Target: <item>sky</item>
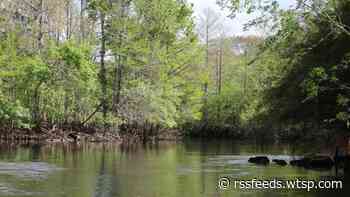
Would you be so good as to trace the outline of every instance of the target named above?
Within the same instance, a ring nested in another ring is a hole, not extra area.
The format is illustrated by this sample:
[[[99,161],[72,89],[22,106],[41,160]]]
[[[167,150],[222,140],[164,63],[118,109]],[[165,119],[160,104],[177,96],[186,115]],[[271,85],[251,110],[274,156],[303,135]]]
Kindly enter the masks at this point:
[[[217,12],[222,16],[222,20],[224,24],[225,29],[227,29],[226,35],[260,35],[259,31],[254,29],[247,31],[248,32],[243,31],[243,25],[250,20],[253,16],[250,16],[246,14],[238,14],[236,18],[235,19],[231,19],[227,17],[230,13],[226,10],[221,10],[221,8],[216,4],[216,0],[188,0],[188,2],[193,4],[194,14],[198,21],[199,16],[202,15],[204,9],[209,8]],[[278,0],[279,3],[282,8],[287,8],[294,5],[296,0]]]

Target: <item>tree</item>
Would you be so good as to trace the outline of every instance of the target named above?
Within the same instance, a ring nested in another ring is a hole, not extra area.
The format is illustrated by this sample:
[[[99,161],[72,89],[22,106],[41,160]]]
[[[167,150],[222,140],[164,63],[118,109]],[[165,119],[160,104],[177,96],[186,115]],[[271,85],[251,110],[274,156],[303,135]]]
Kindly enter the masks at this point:
[[[4,124],[10,125],[17,121],[9,121],[8,117],[18,120],[16,124],[39,128],[50,127],[70,128],[90,124],[97,128],[118,130],[119,125],[134,124],[143,127],[151,125],[155,128],[164,127],[177,127],[188,122],[200,119],[202,104],[199,99],[203,96],[201,90],[205,74],[197,75],[202,59],[202,53],[196,33],[190,5],[182,1],[170,0],[92,0],[88,1],[54,0],[16,1],[3,1],[6,11],[0,13],[0,73],[1,117],[6,117]],[[27,119],[27,111],[32,112],[31,117]],[[15,114],[23,111],[23,116]]]
[[[212,10],[208,8],[202,13],[204,13],[200,20],[200,34],[205,43],[205,67],[204,69],[208,71],[209,69],[209,59],[210,45],[210,41],[218,32],[216,31],[219,25],[219,15]],[[205,81],[203,85],[203,90],[204,94],[203,103],[204,103],[203,108],[203,126],[201,127],[205,127],[208,123],[208,112],[207,108],[208,96],[209,81]]]

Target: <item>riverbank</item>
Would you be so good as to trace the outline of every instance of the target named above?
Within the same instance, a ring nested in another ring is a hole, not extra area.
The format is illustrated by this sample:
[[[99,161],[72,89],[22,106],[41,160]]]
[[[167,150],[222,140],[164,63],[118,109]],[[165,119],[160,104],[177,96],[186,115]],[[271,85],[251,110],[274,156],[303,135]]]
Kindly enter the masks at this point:
[[[311,129],[307,131],[291,130],[246,129],[233,127],[217,128],[219,127],[209,127],[206,129],[193,128],[181,129],[172,129],[150,124],[124,124],[117,127],[107,127],[107,129],[93,124],[88,125],[72,124],[55,125],[46,123],[42,123],[39,127],[31,129],[23,129],[0,126],[0,143],[10,141],[50,143],[72,143],[76,142],[99,143],[110,143],[130,145],[134,144],[153,143],[160,141],[180,141],[184,138],[203,139],[220,139],[247,140],[256,141],[256,143],[295,142],[301,143],[310,142],[326,144],[330,147],[335,150],[336,138],[340,136],[350,136],[346,133],[333,130],[319,130]]]
[[[57,143],[65,143],[81,141],[86,142],[105,142],[122,143],[123,139],[119,135],[109,132],[92,132],[94,133],[69,130],[57,129],[52,129],[48,130],[44,129],[40,131],[36,131],[27,129],[13,129],[9,131],[2,131],[0,135],[0,141],[10,141],[33,142]]]
[[[6,128],[7,127],[0,128],[0,143],[3,142],[16,141],[20,142],[58,143],[72,143],[76,142],[97,143],[104,143],[125,144],[125,145],[161,141],[177,141],[181,140],[183,136],[180,131],[176,129],[152,128],[151,129],[142,127],[128,126],[124,126],[120,128],[112,129],[105,129],[97,127],[81,126],[74,126],[70,125],[65,127],[59,128],[55,126],[52,126],[43,125],[38,128],[34,129]]]
[[[350,140],[350,133],[348,129],[340,128],[327,128],[323,126],[317,126],[313,125],[306,127],[297,127],[294,125],[283,125],[285,126],[277,125],[259,125],[244,127],[230,125],[218,126],[212,125],[202,126],[199,124],[187,124],[184,130],[184,134],[190,138],[211,139],[224,139],[247,140],[253,140],[259,143],[283,142],[286,143],[292,142],[305,143],[312,142],[317,143],[335,145],[338,137],[349,138]]]

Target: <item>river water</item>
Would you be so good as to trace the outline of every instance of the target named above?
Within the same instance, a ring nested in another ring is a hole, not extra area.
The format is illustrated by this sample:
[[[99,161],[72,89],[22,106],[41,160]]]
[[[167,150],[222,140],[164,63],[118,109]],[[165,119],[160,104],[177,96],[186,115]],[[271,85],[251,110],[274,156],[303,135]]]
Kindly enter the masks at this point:
[[[255,155],[268,155],[270,159],[283,159],[288,161],[306,153],[316,152],[321,149],[317,146],[299,146],[270,144],[266,145],[257,145],[253,143],[229,141],[187,141],[179,143],[165,143],[143,146],[142,145],[125,148],[112,145],[95,144],[75,145],[24,145],[20,146],[0,145],[0,196],[29,197],[160,197],[205,197],[264,196],[268,197],[279,196],[349,196],[348,186],[343,182],[343,189],[312,190],[309,192],[305,189],[246,189],[234,188],[234,180],[264,179],[269,180],[294,180],[298,178],[304,180],[322,180],[334,175],[334,171],[318,171],[289,166],[283,167],[273,164],[266,166],[257,166],[247,162],[249,157]],[[218,186],[218,180],[224,177],[228,177],[231,181],[226,190]]]

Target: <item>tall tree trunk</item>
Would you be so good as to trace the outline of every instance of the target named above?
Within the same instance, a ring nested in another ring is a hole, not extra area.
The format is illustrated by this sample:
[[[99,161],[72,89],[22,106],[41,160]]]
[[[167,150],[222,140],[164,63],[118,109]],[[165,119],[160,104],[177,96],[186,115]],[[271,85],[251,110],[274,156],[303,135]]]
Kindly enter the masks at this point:
[[[81,120],[82,115],[81,108],[81,93],[79,90],[79,88],[75,88],[74,91],[74,122],[80,122]],[[85,38],[85,27],[84,20],[85,4],[86,0],[80,0],[80,14],[79,18],[80,28],[80,35],[78,32],[79,43],[83,43]]]
[[[244,98],[245,99],[247,94],[247,90],[248,76],[248,64],[244,62],[244,72],[243,87],[243,93],[242,98]],[[247,58],[247,53],[246,50],[244,53],[244,57]]]
[[[222,75],[223,57],[223,44],[222,39],[221,37],[220,44],[220,45],[217,57],[218,58],[217,67],[217,93],[220,97],[221,92],[222,82]],[[217,119],[218,121],[220,120],[221,110],[220,102],[218,106],[217,104]]]
[[[83,42],[85,38],[85,27],[84,16],[85,4],[85,0],[81,0],[80,3],[80,42]]]
[[[38,38],[38,44],[39,52],[40,54],[43,44],[43,0],[40,0],[39,3],[39,30],[38,36],[37,40]]]
[[[223,47],[223,43],[221,43],[220,49],[219,54],[220,52],[219,58],[219,62],[218,66],[219,64],[218,73],[218,92],[219,96],[221,94],[222,84],[222,75],[223,59],[223,52],[224,54]]]
[[[215,73],[216,77],[215,75],[216,85],[216,92],[219,96],[219,74],[220,60],[219,61],[220,57],[220,51],[218,50],[217,49],[215,57],[216,59]]]
[[[118,61],[116,62],[118,62],[115,68],[114,74],[115,74],[113,89],[113,111],[116,112],[118,111],[117,107],[120,101],[120,98],[122,86],[122,79],[123,67],[124,57],[123,57],[120,55],[117,56]]]
[[[81,109],[81,97],[79,89],[76,89],[74,92],[74,97],[75,101],[74,106],[74,121],[76,122],[80,122],[81,120],[81,112],[82,114]]]
[[[32,117],[34,121],[35,125],[39,127],[40,125],[40,94],[40,88],[42,84],[42,82],[39,82],[35,88],[34,90],[33,97],[33,102]]]
[[[208,82],[205,82],[203,85],[204,96],[203,101],[203,105],[202,110],[203,114],[202,123],[202,127],[204,128],[207,126],[208,122],[208,111],[207,107],[208,103]],[[209,25],[207,20],[206,29],[206,59],[205,65],[206,69],[209,69]]]
[[[63,70],[66,70],[65,77],[64,76],[65,80],[64,82],[65,84],[64,92],[65,90],[64,103],[64,122],[65,124],[68,123],[69,111],[69,99],[70,93],[69,95],[70,90],[68,89],[69,85],[68,83],[69,77],[66,77],[67,76],[69,75],[69,71],[65,69]],[[67,41],[70,40],[71,36],[71,26],[72,20],[70,7],[71,5],[71,0],[66,0],[66,39]]]
[[[100,63],[100,71],[99,75],[101,87],[101,92],[102,94],[100,100],[102,107],[103,118],[104,124],[104,133],[106,132],[107,122],[108,103],[107,102],[107,72],[105,64],[106,43],[105,30],[105,17],[104,13],[100,13],[101,27],[101,38]]]
[[[33,102],[32,117],[36,126],[40,127],[40,88],[42,84],[40,81],[34,89],[33,96]],[[38,10],[39,14],[38,24],[39,26],[39,30],[37,39],[38,45],[38,51],[40,55],[43,45],[43,0],[40,0],[38,6],[39,6]]]
[[[70,8],[71,4],[70,6],[70,0],[66,0],[66,40],[69,40],[71,36],[71,23],[72,23]]]
[[[117,63],[115,69],[114,75],[113,94],[113,112],[117,112],[118,105],[120,101],[121,92],[122,88],[123,74],[124,67],[126,63],[126,59],[125,54],[118,54],[116,58],[117,59]],[[126,30],[125,24],[125,20],[124,20],[127,16],[127,9],[130,2],[130,1],[121,0],[120,3],[120,14],[119,19],[121,22],[122,26],[120,31],[118,31],[118,48],[120,52],[122,51],[124,43],[124,38]]]
[[[68,121],[69,114],[69,110],[68,112],[69,108],[69,92],[66,88],[64,98],[64,122],[65,124],[68,123],[69,119]]]

